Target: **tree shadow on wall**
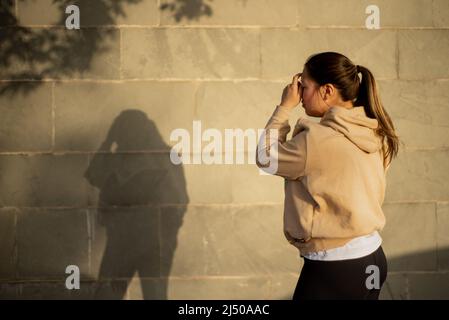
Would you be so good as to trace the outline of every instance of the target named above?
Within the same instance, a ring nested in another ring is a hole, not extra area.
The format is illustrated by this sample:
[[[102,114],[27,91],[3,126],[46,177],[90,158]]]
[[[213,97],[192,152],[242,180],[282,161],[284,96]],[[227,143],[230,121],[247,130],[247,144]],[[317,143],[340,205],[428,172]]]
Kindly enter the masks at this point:
[[[110,40],[118,41],[119,33],[116,28],[83,28],[87,25],[115,25],[118,17],[126,17],[125,5],[135,5],[146,0],[53,0],[53,5],[58,7],[60,14],[56,27],[46,28],[34,28],[20,25],[15,14],[15,5],[14,0],[1,0],[0,5],[0,79],[13,80],[0,84],[0,94],[15,94],[21,92],[25,94],[41,85],[43,79],[82,78],[86,72],[91,69],[93,59],[97,53],[108,51]],[[212,8],[202,0],[174,0],[164,2],[159,9],[170,11],[178,22],[184,18],[188,20],[197,19],[204,15],[212,16]],[[65,8],[73,3],[80,8],[81,16],[81,28],[77,30],[68,30],[64,27],[66,18]],[[33,0],[15,0],[24,3]]]
[[[91,160],[85,176],[92,185],[99,189],[98,206],[95,222],[100,227],[105,228],[107,241],[100,267],[99,276],[94,299],[124,299],[132,277],[138,275],[144,299],[167,299],[168,278],[177,241],[177,233],[182,224],[186,206],[189,201],[186,189],[186,184],[182,165],[173,165],[170,159],[169,148],[163,141],[153,121],[147,118],[144,112],[137,110],[125,110],[114,121],[105,140]],[[136,150],[156,150],[159,152],[137,153]]]
[[[212,7],[207,4],[205,0],[175,0],[173,1],[167,1],[161,4],[160,9],[162,11],[166,10],[172,13],[174,18],[175,18],[176,22],[180,22],[182,19],[193,20],[193,19],[198,20],[203,16],[211,16],[213,13]],[[214,0],[206,0],[211,2]]]

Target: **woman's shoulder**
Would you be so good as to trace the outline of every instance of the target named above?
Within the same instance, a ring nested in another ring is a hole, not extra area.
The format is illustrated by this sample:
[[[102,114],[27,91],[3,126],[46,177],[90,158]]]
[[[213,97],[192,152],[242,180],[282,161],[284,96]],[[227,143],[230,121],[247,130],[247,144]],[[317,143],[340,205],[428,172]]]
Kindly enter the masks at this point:
[[[299,118],[296,123],[294,128],[293,135],[294,136],[299,133],[304,132],[304,134],[309,135],[319,136],[326,137],[333,135],[340,135],[340,134],[331,128],[330,128],[319,123],[319,121],[310,119],[308,118]]]

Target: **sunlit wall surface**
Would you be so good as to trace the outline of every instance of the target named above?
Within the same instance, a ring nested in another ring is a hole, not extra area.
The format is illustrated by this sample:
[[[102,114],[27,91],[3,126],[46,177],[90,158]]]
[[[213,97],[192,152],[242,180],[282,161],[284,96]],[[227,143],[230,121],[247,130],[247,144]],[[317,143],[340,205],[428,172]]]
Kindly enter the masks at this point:
[[[302,265],[298,251],[285,240],[282,229],[283,179],[261,174],[250,155],[255,143],[249,142],[241,146],[226,141],[226,130],[239,129],[255,132],[263,127],[279,102],[283,88],[311,54],[323,51],[335,51],[345,54],[355,63],[368,67],[376,76],[382,101],[390,115],[404,144],[388,172],[384,211],[388,222],[381,234],[390,272],[381,294],[382,299],[449,299],[449,51],[449,0],[381,0],[377,1],[287,0],[191,0],[1,0],[0,11],[0,298],[50,299],[291,299]],[[223,163],[207,163],[202,156],[207,142],[202,135],[209,130],[222,139]],[[191,152],[183,154],[184,163],[174,164],[170,153],[179,140],[174,132],[183,132]],[[292,114],[290,125],[306,114],[298,108]],[[74,288],[71,279],[79,272],[79,286]]]

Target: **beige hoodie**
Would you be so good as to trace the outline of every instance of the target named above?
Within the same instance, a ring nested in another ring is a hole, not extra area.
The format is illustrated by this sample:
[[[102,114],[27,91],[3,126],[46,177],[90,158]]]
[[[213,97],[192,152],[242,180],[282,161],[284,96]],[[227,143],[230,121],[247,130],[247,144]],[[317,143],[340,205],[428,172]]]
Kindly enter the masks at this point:
[[[375,135],[374,130],[378,124],[377,120],[367,117],[362,106],[347,109],[339,106],[333,106],[324,114],[319,123],[300,117],[295,126],[291,140],[286,141],[287,134],[290,130],[288,119],[292,109],[278,105],[265,127],[266,137],[262,136],[257,147],[256,160],[258,167],[271,173],[263,163],[263,153],[270,155],[270,151],[276,143],[278,150],[277,155],[273,152],[271,161],[277,161],[277,168],[274,174],[285,178],[284,219],[284,233],[288,241],[300,250],[301,254],[339,247],[356,237],[368,234],[376,230],[381,231],[385,224],[385,217],[382,210],[386,184],[386,170],[384,170],[380,138]],[[269,134],[269,129],[277,129],[278,137]]]

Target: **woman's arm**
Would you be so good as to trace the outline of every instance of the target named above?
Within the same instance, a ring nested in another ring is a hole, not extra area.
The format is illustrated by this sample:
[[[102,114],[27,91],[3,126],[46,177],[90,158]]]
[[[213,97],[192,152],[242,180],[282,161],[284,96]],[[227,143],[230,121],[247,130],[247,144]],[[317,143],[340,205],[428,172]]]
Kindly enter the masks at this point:
[[[295,180],[304,175],[306,160],[306,131],[301,131],[290,140],[286,142],[286,137],[291,128],[288,122],[289,116],[293,108],[278,105],[268,122],[257,146],[256,153],[256,163],[258,167],[268,173],[281,176],[285,178]]]
[[[292,82],[285,87],[282,94],[281,104],[277,106],[274,112],[268,122],[257,146],[256,153],[256,164],[263,170],[269,173],[292,179],[296,179],[304,175],[306,159],[306,139],[305,132],[296,134],[291,140],[286,141],[286,137],[291,128],[288,122],[289,116],[292,110],[300,103],[302,96],[302,87],[299,78],[302,73],[298,73],[293,77]]]

